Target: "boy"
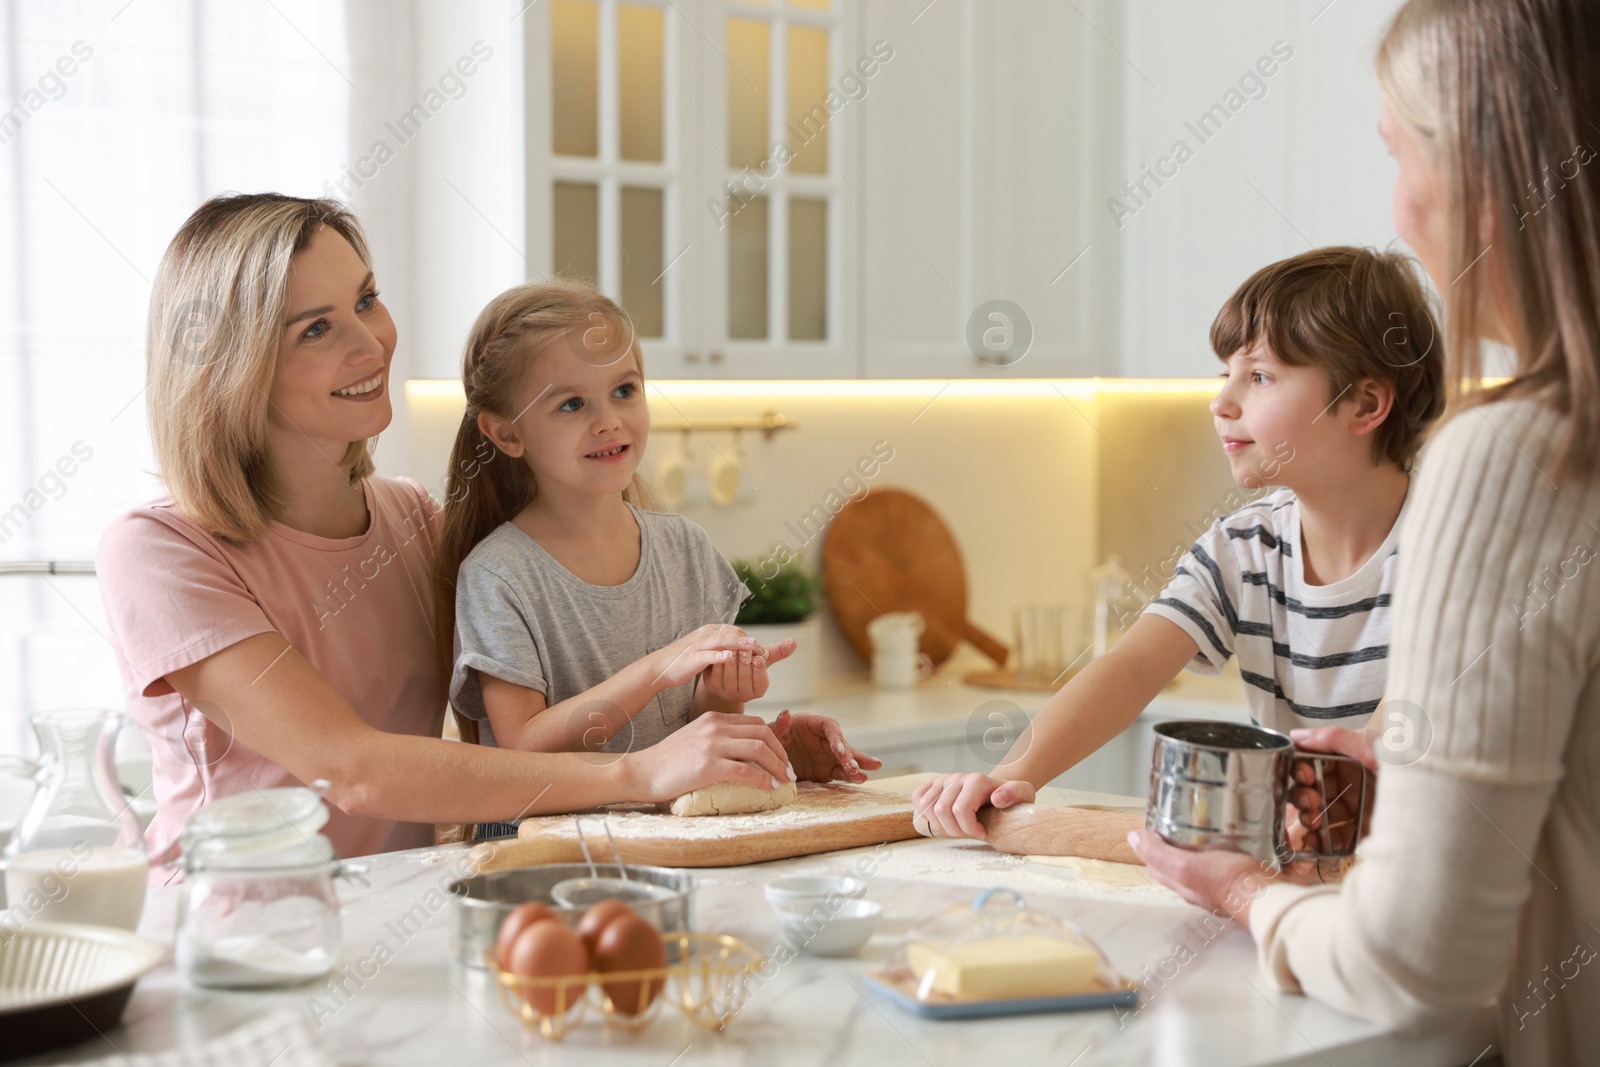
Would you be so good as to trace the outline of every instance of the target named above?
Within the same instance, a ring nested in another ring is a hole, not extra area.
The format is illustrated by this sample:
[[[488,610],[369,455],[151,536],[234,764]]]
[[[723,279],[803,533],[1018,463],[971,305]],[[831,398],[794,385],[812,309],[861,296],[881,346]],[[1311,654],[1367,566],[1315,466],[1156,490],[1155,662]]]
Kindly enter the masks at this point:
[[[1427,428],[1444,410],[1444,386],[1436,320],[1408,257],[1364,249],[1335,247],[1314,250],[1271,265],[1251,276],[1225,303],[1211,328],[1211,345],[1225,367],[1222,388],[1209,407],[1235,480],[1244,488],[1281,487],[1218,520],[1183,556],[1171,581],[1109,653],[1093,661],[1051,698],[993,774],[945,774],[919,787],[914,796],[920,826],[933,835],[984,837],[976,812],[987,803],[1002,808],[1033,800],[1035,792],[1133,724],[1147,704],[1184,668],[1215,675],[1237,654],[1252,718],[1277,731],[1322,726],[1363,727],[1383,695],[1399,529],[1413,460]]]

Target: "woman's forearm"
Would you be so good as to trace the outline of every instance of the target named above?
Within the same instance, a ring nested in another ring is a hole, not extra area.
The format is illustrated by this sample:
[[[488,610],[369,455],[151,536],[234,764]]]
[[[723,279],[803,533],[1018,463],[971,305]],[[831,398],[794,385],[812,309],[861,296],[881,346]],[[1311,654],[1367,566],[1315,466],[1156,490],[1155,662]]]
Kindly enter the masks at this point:
[[[530,815],[579,810],[613,802],[653,799],[631,760],[620,754],[521,752],[373,730],[347,750],[331,777],[330,801],[348,813],[416,822],[475,822],[504,821]]]

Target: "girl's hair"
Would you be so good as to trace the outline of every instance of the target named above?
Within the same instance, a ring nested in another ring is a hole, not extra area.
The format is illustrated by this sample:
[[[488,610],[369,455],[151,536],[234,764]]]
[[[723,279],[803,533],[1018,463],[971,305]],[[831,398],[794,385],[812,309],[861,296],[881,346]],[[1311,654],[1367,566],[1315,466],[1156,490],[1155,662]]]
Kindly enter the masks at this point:
[[[1600,5],[1588,0],[1409,0],[1389,26],[1377,54],[1377,75],[1392,109],[1417,133],[1443,177],[1450,221],[1446,267],[1453,279],[1447,301],[1447,381],[1481,382],[1484,340],[1495,332],[1515,351],[1515,370],[1509,382],[1479,392],[1488,401],[1515,396],[1535,397],[1567,417],[1556,472],[1584,476],[1600,470],[1600,172],[1592,165],[1600,139],[1587,117],[1600,115]],[[1472,401],[1462,393],[1451,404],[1456,411]]]
[[[323,225],[341,234],[368,266],[371,258],[357,218],[339,202],[266,193],[222,195],[207,201],[186,220],[164,254],[153,283],[147,331],[147,403],[158,470],[182,514],[211,534],[242,545],[258,539],[284,503],[270,476],[267,458],[267,399],[279,353],[286,308],[290,263]],[[352,484],[373,473],[369,441],[353,441],[342,461],[349,464]]]
[[[434,575],[436,643],[446,678],[452,669],[456,580],[461,564],[479,542],[531,502],[538,491],[533,474],[524,460],[502,454],[478,427],[478,415],[483,412],[514,419],[520,389],[534,360],[553,343],[570,343],[609,361],[617,351],[627,351],[644,377],[635,331],[629,315],[605,296],[580,282],[561,281],[517,286],[498,295],[483,309],[470,331],[463,357],[462,381],[467,403],[450,454],[443,522]],[[640,507],[654,508],[654,501],[644,481],[636,472],[622,498]]]

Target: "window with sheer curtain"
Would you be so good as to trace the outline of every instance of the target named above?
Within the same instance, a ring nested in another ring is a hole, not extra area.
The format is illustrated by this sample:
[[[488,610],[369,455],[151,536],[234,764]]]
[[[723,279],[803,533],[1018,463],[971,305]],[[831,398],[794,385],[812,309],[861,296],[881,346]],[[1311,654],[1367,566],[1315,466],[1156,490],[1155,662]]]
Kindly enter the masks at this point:
[[[0,562],[92,559],[100,531],[115,514],[159,494],[144,412],[144,330],[151,279],[168,242],[186,217],[208,196],[229,190],[325,195],[350,157],[350,118],[362,52],[349,46],[347,5],[316,0],[274,0],[270,3],[125,0],[49,3],[0,3],[0,241]],[[93,577],[0,577],[0,752],[29,750],[26,713],[48,707],[124,706],[120,683]]]

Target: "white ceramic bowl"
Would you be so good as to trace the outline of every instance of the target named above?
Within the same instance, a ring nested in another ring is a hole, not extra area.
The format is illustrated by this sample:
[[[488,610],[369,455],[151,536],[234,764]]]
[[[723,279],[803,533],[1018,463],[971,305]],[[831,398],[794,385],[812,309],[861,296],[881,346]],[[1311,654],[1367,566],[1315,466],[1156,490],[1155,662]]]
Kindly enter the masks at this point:
[[[883,907],[875,902],[857,899],[843,899],[834,909],[822,900],[812,901],[809,907],[798,905],[774,909],[786,934],[795,947],[811,955],[831,957],[854,955],[868,942],[881,919]]]
[[[778,878],[766,883],[764,893],[769,905],[775,909],[792,908],[804,902],[807,908],[811,903],[823,901],[832,893],[850,899],[860,899],[866,895],[867,884],[862,879],[846,876],[792,875]]]

